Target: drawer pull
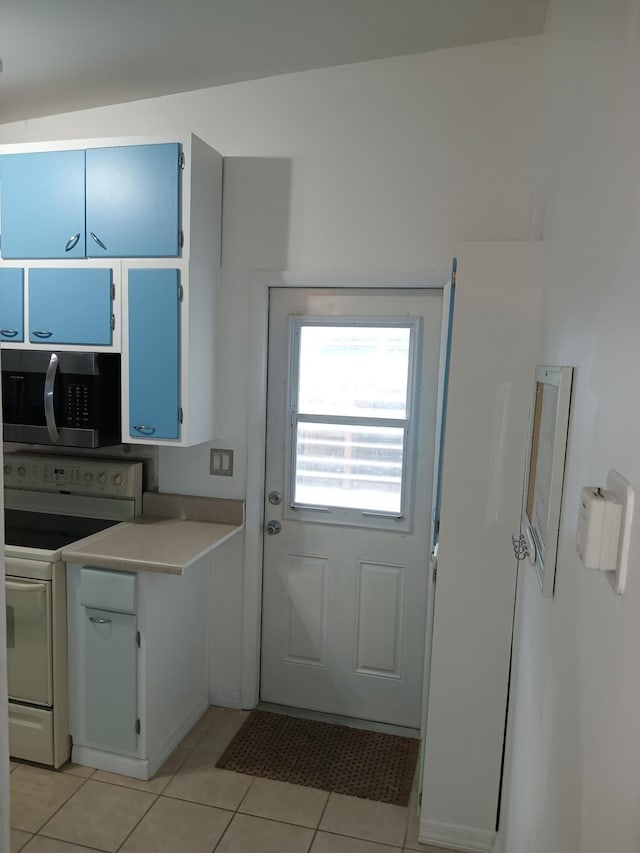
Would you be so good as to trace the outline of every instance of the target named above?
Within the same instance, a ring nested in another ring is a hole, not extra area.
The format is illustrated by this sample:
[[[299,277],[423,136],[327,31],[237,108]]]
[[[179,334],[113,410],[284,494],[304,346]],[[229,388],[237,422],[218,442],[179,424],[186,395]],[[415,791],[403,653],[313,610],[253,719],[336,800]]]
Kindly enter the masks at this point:
[[[75,247],[78,242],[80,237],[80,233],[76,233],[75,235],[71,236],[68,240],[65,245],[65,252],[69,252]]]
[[[89,621],[95,624],[111,624],[112,620],[111,619],[107,619],[90,616]]]
[[[108,250],[106,246],[94,232],[90,232],[90,235],[94,242],[104,250]]]
[[[13,329],[0,329],[0,334],[6,337],[15,337],[18,333],[18,331]]]
[[[156,427],[152,426],[138,425],[134,425],[134,429],[139,432],[146,435],[151,435],[155,433]]]
[[[52,331],[44,330],[33,330],[32,333],[35,336],[41,338],[48,338],[52,336]]]

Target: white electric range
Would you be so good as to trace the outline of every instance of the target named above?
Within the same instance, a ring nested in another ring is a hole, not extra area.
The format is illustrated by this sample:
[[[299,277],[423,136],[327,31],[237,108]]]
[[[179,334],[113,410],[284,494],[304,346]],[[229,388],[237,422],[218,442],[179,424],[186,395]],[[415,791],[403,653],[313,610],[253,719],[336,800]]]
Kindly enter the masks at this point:
[[[5,455],[4,475],[5,523],[5,569],[6,577],[10,750],[11,756],[60,767],[70,756],[65,563],[60,558],[63,547],[140,514],[142,506],[142,462],[17,452]]]

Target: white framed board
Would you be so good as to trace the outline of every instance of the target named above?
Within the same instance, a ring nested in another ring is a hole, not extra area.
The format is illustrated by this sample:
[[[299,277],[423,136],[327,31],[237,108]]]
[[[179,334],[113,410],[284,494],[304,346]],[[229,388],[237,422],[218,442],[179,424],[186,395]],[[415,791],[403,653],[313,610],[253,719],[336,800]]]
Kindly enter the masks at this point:
[[[573,368],[565,366],[537,366],[535,373],[535,380],[531,414],[523,506],[522,528],[527,544],[529,559],[535,566],[543,597],[552,597],[554,593],[557,550],[569,421]]]

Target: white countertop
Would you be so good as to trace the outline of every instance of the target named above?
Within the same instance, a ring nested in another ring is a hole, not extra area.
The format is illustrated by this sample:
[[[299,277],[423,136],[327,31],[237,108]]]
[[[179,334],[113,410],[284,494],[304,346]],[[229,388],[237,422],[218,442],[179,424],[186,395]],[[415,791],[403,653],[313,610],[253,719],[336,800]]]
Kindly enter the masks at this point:
[[[198,498],[187,496],[145,493],[143,515],[129,522],[124,522],[88,537],[62,549],[62,559],[70,563],[120,570],[148,571],[180,575],[191,565],[242,530],[244,526],[244,508],[242,502],[210,498]]]

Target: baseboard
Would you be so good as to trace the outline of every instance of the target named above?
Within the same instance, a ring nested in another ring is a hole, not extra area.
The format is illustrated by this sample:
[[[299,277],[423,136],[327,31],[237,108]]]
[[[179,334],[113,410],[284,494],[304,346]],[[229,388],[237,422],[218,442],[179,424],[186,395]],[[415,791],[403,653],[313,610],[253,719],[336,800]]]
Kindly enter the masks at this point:
[[[419,839],[421,843],[448,848],[454,850],[464,851],[464,853],[491,853],[495,838],[495,832],[466,826],[443,823],[426,819],[420,820]]]
[[[210,705],[239,709],[242,707],[241,702],[241,695],[239,690],[233,690],[228,688],[210,687],[209,696]]]
[[[73,745],[71,761],[76,764],[145,781],[149,779],[152,775],[149,770],[149,761],[142,759],[113,753],[94,748]]]

